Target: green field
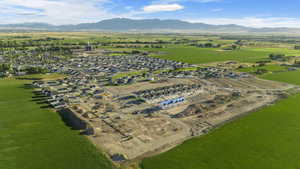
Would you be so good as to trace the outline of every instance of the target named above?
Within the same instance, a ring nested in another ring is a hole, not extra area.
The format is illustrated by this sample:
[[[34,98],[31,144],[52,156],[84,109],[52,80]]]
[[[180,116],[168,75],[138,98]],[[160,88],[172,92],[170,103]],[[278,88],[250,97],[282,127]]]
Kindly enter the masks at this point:
[[[24,83],[28,83],[30,81],[12,80],[4,79],[6,80],[0,80],[0,168],[3,169],[111,169],[113,168],[109,160],[103,155],[83,136],[79,135],[78,131],[72,130],[66,126],[57,113],[45,108],[40,108],[45,104],[38,104],[40,98],[35,98],[31,89],[24,88]]]
[[[300,136],[300,103],[299,105],[300,95],[298,94],[280,102],[273,106],[269,107],[226,125],[206,135],[192,139],[173,149],[167,152],[154,157],[148,158],[143,160],[141,166],[144,169],[300,169],[300,148],[299,144]]]
[[[270,65],[262,66],[250,67],[249,67],[237,69],[237,71],[250,73],[254,73],[255,72],[259,69],[264,69],[270,72],[276,72],[283,71],[287,71],[287,67],[282,66],[274,64]]]
[[[278,73],[266,74],[259,77],[270,80],[282,82],[289,83],[297,85],[300,85],[300,71],[290,71],[286,72],[282,72]]]
[[[245,62],[255,62],[269,59],[268,58],[269,54],[274,53],[283,53],[287,55],[300,55],[300,51],[281,48],[268,48],[264,49],[252,48],[243,48],[239,50],[233,51],[221,51],[220,49],[204,48],[191,47],[185,46],[173,45],[166,48],[158,49],[148,49],[151,51],[159,51],[164,53],[162,54],[154,54],[153,57],[158,57],[164,59],[174,60],[194,64],[198,64],[215,62],[228,61],[232,60],[236,61]]]

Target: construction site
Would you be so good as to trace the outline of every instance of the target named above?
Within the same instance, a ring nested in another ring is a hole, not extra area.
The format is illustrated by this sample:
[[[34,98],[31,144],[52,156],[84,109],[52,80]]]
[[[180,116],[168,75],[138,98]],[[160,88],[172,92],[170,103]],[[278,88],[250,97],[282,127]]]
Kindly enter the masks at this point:
[[[66,75],[63,79],[48,81],[36,81],[32,83],[35,87],[40,88],[40,92],[47,96],[49,104],[56,109],[71,122],[74,127],[82,131],[97,147],[105,152],[116,163],[138,159],[166,151],[190,138],[202,135],[227,122],[271,104],[284,97],[287,91],[296,87],[292,85],[260,79],[252,75],[232,71],[228,68],[222,68],[215,66],[199,67],[182,63],[160,59],[154,59],[150,57],[130,55],[125,57],[85,56],[79,56],[66,63],[57,63],[55,70]],[[140,73],[135,71],[144,70]]]
[[[167,78],[154,81],[147,81],[135,83],[129,85],[113,86],[100,86],[95,83],[88,83],[89,88],[81,89],[89,94],[83,95],[75,91],[65,91],[69,88],[70,83],[62,82],[55,84],[52,82],[46,82],[47,92],[43,86],[42,92],[49,94],[49,91],[55,91],[59,93],[50,92],[53,98],[63,95],[66,101],[63,110],[71,112],[77,118],[84,123],[83,131],[94,144],[103,150],[116,162],[121,162],[138,158],[165,151],[190,138],[201,135],[218,126],[226,122],[245,114],[271,104],[284,95],[284,91],[293,88],[293,86],[285,84],[258,79],[253,77],[235,79],[233,78],[211,78],[207,79],[195,78]]]

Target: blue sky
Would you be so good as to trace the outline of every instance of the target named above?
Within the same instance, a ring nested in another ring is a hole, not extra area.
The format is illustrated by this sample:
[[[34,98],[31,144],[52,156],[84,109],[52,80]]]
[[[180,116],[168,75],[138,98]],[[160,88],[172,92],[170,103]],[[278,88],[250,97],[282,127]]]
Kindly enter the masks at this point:
[[[300,27],[300,13],[298,9],[300,5],[300,1],[294,0],[205,0],[0,0],[0,18],[1,24],[12,23],[35,22],[42,22],[60,25],[61,24],[74,24],[90,22],[96,22],[104,19],[117,18],[123,18],[144,19],[148,18],[171,19],[179,19],[192,22],[200,22],[212,24],[236,24],[255,27]]]

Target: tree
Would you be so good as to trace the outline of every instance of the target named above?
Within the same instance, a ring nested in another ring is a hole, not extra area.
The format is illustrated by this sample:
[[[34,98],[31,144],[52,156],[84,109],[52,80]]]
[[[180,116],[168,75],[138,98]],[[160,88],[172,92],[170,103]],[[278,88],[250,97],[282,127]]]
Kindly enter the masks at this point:
[[[273,53],[269,55],[269,57],[272,61],[273,60],[285,61],[286,59],[284,54],[275,54]]]
[[[260,75],[264,74],[268,72],[268,70],[264,69],[257,69],[255,73],[256,74]]]
[[[233,45],[231,46],[232,50],[235,50],[239,47],[237,45]]]
[[[204,46],[205,48],[209,48],[213,47],[213,44],[211,43],[205,43]]]
[[[37,74],[42,73],[46,73],[49,71],[47,69],[40,67],[29,67],[25,69],[26,72],[30,74]]]
[[[135,54],[140,54],[142,52],[135,50],[134,50],[130,53]]]
[[[9,71],[12,69],[12,65],[10,64],[0,64],[0,72],[4,72]]]

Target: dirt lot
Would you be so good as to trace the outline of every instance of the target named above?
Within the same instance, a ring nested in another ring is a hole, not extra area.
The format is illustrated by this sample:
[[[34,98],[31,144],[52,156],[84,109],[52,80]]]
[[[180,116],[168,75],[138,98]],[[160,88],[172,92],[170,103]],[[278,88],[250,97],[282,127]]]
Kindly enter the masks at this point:
[[[194,79],[169,79],[165,81],[155,82],[143,82],[125,86],[110,86],[104,88],[105,93],[109,93],[107,97],[103,97],[102,100],[96,100],[90,99],[78,107],[85,112],[76,115],[86,114],[86,121],[92,125],[94,135],[89,137],[95,144],[110,155],[118,154],[122,154],[125,158],[130,160],[164,151],[185,140],[205,133],[209,130],[225,122],[267,105],[275,101],[278,97],[274,90],[285,90],[294,86],[252,78],[246,79],[221,79],[200,80]],[[147,100],[139,104],[124,107],[129,100],[123,99],[125,97],[130,100],[134,92],[142,90],[150,89],[179,84],[200,84],[201,88],[188,93],[177,93],[173,95],[163,96],[157,99],[151,100]],[[153,113],[145,114],[134,114],[133,112],[153,107],[160,107],[160,102],[164,100],[180,97],[186,97],[184,102],[177,103],[167,107],[163,107]],[[93,110],[92,107],[99,102],[103,103]]]
[[[93,138],[94,142],[102,146],[107,153],[111,154],[115,154],[120,153],[124,155],[129,159],[133,159],[150,151],[152,151],[161,147],[168,144],[187,137],[190,135],[188,127],[184,124],[178,121],[168,118],[161,116],[157,116],[150,118],[146,118],[139,116],[129,120],[123,120],[118,122],[118,128],[121,130],[127,130],[124,132],[116,132],[116,130],[108,127],[108,125],[100,126],[103,127],[95,131],[96,137]],[[133,137],[129,140],[124,139],[127,134]]]

